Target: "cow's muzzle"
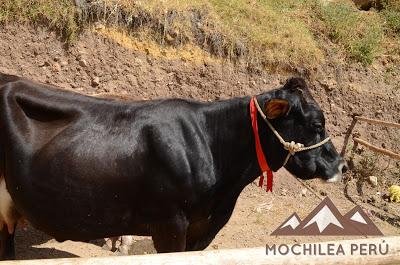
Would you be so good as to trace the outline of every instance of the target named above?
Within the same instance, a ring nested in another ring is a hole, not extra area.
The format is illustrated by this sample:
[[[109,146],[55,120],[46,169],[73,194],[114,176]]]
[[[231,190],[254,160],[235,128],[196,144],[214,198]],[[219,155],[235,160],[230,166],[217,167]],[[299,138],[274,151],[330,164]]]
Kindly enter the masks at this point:
[[[341,181],[342,178],[344,173],[347,172],[348,168],[346,161],[345,161],[342,159],[338,165],[337,172],[334,176],[326,180],[326,182],[332,183],[333,182],[337,182]]]

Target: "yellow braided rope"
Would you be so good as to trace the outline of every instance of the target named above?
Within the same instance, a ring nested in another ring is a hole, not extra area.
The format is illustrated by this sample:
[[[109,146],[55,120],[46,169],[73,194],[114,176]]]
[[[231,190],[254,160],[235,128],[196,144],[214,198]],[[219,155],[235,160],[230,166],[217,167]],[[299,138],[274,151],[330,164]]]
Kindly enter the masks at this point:
[[[278,139],[282,145],[283,145],[285,150],[289,152],[284,162],[283,166],[285,166],[289,159],[291,155],[295,155],[296,152],[299,152],[314,149],[323,145],[329,141],[330,137],[325,138],[324,140],[320,142],[310,146],[305,147],[304,144],[299,143],[295,143],[294,141],[289,142],[285,141],[275,129],[269,121],[264,113],[260,107],[256,98],[257,97],[254,97],[254,101],[257,109],[259,113],[264,120],[266,122],[268,126]]]

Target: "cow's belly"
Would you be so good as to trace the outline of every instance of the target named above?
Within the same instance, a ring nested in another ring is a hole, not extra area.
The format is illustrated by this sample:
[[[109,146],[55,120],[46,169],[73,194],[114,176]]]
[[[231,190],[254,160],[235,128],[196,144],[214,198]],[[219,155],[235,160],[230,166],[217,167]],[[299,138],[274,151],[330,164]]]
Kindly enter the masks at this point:
[[[66,240],[74,240],[81,241],[129,234],[150,235],[151,227],[147,224],[156,225],[162,223],[163,218],[167,219],[169,214],[174,211],[174,203],[167,200],[155,200],[150,190],[155,190],[134,180],[128,181],[115,175],[102,175],[100,180],[92,182],[95,176],[89,173],[80,175],[73,174],[73,176],[52,174],[45,176],[38,174],[41,170],[37,167],[38,172],[27,177],[9,176],[18,180],[19,184],[14,182],[12,194],[18,209],[33,226],[61,241]],[[28,177],[31,181],[26,181]],[[18,186],[18,190],[14,188]]]
[[[116,198],[116,195],[111,196],[109,192],[105,193],[103,198],[96,196],[91,196],[93,193],[83,193],[68,191],[68,186],[66,191],[59,190],[59,195],[55,194],[55,190],[37,187],[33,189],[28,190],[21,186],[20,189],[25,191],[29,196],[21,199],[21,195],[17,194],[17,204],[21,207],[21,211],[29,222],[38,229],[43,231],[59,240],[87,240],[105,237],[127,234],[131,234],[135,228],[135,224],[140,222],[141,220],[135,217],[133,204],[125,200]]]

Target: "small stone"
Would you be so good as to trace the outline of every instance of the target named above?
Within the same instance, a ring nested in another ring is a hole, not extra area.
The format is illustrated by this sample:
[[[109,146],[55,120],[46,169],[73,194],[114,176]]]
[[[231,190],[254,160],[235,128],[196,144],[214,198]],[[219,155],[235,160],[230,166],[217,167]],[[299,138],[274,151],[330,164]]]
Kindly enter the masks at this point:
[[[286,196],[288,191],[287,189],[283,188],[281,191],[281,195],[284,196]]]
[[[320,193],[320,195],[325,196],[327,196],[327,192],[321,190]]]
[[[329,80],[325,80],[320,82],[320,84],[322,87],[323,88],[327,91],[331,91],[335,89],[336,89],[337,85],[337,82],[335,80],[331,79]]]
[[[217,244],[213,244],[212,247],[214,249],[219,249],[219,246]]]
[[[64,67],[68,65],[68,61],[61,61],[60,64],[63,68]]]
[[[100,85],[100,78],[96,76],[96,78],[95,76],[92,80],[92,83],[91,83],[93,87],[96,87]]]
[[[304,187],[301,191],[301,196],[306,197],[308,190],[305,188]]]
[[[386,212],[388,212],[389,211],[388,207],[385,206],[384,208],[383,206],[383,210]]]
[[[377,200],[375,196],[373,195],[374,196],[370,196],[367,200],[368,203],[375,203]]]
[[[47,61],[45,61],[41,63],[40,62],[38,66],[41,67],[45,67],[50,66],[50,63]]]
[[[57,63],[54,63],[52,66],[52,70],[55,72],[60,72],[61,70],[61,65]]]
[[[370,176],[368,177],[370,184],[371,182],[372,186],[376,187],[378,184],[378,180],[376,176]]]
[[[79,61],[79,65],[82,67],[86,67],[87,65],[87,61],[84,59],[80,59]]]
[[[95,30],[101,30],[105,29],[105,25],[104,24],[100,22],[96,22],[94,25]]]

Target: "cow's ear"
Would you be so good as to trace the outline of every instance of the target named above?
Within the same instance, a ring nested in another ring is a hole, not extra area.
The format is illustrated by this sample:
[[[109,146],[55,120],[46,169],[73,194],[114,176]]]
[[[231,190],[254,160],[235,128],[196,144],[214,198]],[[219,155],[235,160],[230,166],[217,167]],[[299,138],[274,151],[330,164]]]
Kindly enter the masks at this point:
[[[268,119],[275,119],[279,117],[285,116],[289,111],[290,110],[290,106],[288,101],[283,99],[272,99],[268,101],[267,101],[265,105],[265,112]]]
[[[306,89],[307,87],[307,85],[304,79],[299,77],[294,77],[289,79],[288,79],[286,83],[283,88],[283,89],[288,90],[292,92],[297,91],[297,90],[302,91]]]

